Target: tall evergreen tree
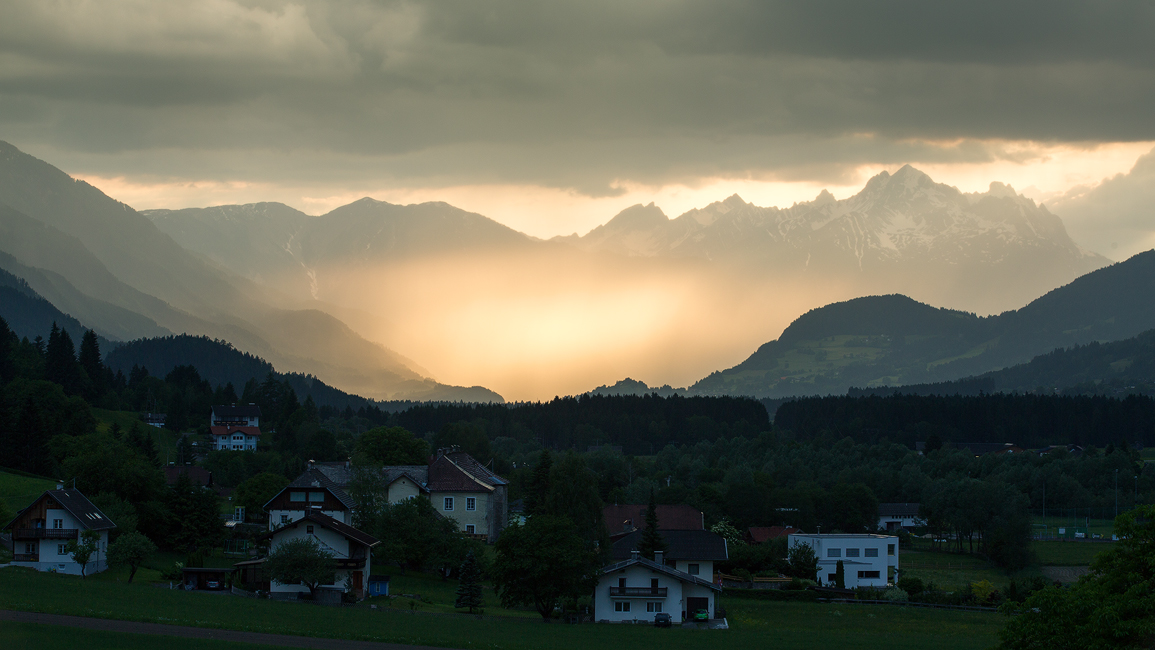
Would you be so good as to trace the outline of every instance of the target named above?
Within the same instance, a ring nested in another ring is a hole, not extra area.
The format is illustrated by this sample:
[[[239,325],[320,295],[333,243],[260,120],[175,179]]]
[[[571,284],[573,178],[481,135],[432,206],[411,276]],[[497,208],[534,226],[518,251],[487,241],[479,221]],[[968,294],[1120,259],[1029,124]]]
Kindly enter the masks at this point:
[[[651,559],[655,559],[655,552],[667,550],[667,546],[659,531],[659,526],[656,508],[655,493],[651,490],[650,498],[645,517],[646,526],[642,533],[642,538],[638,550],[641,555]]]
[[[471,615],[483,606],[481,584],[480,586],[481,572],[472,549],[467,553],[464,561],[460,568],[459,585],[456,591],[455,608],[468,608]]]
[[[546,507],[546,501],[550,488],[550,477],[552,465],[552,458],[548,449],[543,449],[541,453],[531,478],[525,501],[525,512],[527,516],[547,514]]]
[[[15,378],[15,364],[13,359],[18,341],[16,335],[10,328],[7,322],[0,316],[0,387],[2,387]]]
[[[83,335],[77,360],[87,376],[88,382],[86,393],[86,397],[91,401],[103,395],[107,388],[106,383],[106,369],[102,361],[97,335],[93,330],[89,329]]]

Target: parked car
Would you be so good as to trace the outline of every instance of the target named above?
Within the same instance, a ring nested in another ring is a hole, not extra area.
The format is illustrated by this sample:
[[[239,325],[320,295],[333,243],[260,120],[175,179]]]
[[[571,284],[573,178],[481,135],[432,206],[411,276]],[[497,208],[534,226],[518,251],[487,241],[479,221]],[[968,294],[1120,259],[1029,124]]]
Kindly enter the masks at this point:
[[[654,615],[654,623],[655,627],[672,627],[672,618],[670,614],[662,612]]]
[[[206,588],[212,590],[219,590],[221,587],[220,582],[215,580],[207,580],[206,583]]]
[[[709,621],[709,613],[707,609],[699,609],[694,612],[693,616],[693,620],[698,621]]]

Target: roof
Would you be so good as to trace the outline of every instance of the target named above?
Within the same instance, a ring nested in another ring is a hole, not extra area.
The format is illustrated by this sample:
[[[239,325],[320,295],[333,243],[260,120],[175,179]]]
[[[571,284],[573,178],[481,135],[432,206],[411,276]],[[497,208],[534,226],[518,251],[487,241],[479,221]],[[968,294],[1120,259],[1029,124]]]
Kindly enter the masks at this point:
[[[673,560],[721,561],[728,559],[728,548],[724,538],[712,532],[704,530],[658,530],[667,547],[664,557]],[[632,551],[637,549],[641,541],[642,531],[635,531],[613,542],[611,549],[612,557],[616,560],[624,560],[630,558]]]
[[[482,465],[466,452],[452,451],[440,455],[429,465],[427,486],[430,491],[451,492],[492,492],[496,487],[508,485],[507,481]]]
[[[260,436],[261,434],[259,427],[251,426],[236,426],[230,425],[228,426],[210,426],[210,431],[211,435],[216,436],[230,435],[237,432],[253,436]]]
[[[785,537],[791,534],[797,534],[801,532],[798,528],[783,526],[771,526],[769,527],[750,527],[748,530],[749,537],[755,543],[763,543],[770,540]]]
[[[956,443],[956,449],[968,451],[976,456],[984,455],[990,453],[1022,453],[1024,449],[1011,443],[980,443]]]
[[[607,529],[612,536],[646,528],[645,518],[648,505],[614,504],[603,507],[603,518]],[[704,530],[703,513],[689,505],[681,504],[677,505],[656,505],[659,530]]]
[[[302,522],[307,521],[320,525],[359,543],[372,547],[380,543],[378,539],[366,533],[317,510],[306,510],[304,516],[297,520],[281,527],[266,536],[273,537],[280,531],[290,528],[294,528]]]
[[[428,467],[424,465],[412,465],[410,466],[384,466],[378,470],[385,485],[389,485],[403,477],[409,478],[421,489],[427,491],[426,486],[428,479]],[[355,470],[349,463],[343,462],[315,463],[314,467],[340,488],[344,488],[351,484]]]
[[[895,535],[873,534],[875,533],[855,534],[836,533],[818,534],[794,533],[789,536],[794,537],[818,538],[823,539],[866,538],[889,539],[899,539]]]
[[[917,517],[919,512],[920,503],[879,503],[879,515],[885,517]]]
[[[190,481],[195,485],[206,486],[212,485],[212,473],[203,467],[195,466],[182,466],[170,465],[162,468],[167,485],[174,485],[182,474],[187,475]]]
[[[714,583],[678,570],[643,557],[632,557],[604,567],[601,572],[604,575],[616,572],[634,565],[644,566],[654,571],[668,575],[684,582],[688,582],[709,588],[715,591],[721,592],[722,588]]]
[[[245,419],[253,417],[261,418],[261,410],[256,404],[240,405],[233,405],[214,405],[212,408],[212,417],[218,419],[229,419],[233,418],[240,419]]]
[[[58,489],[47,491],[25,508],[19,511],[16,516],[3,527],[5,529],[12,525],[17,519],[47,496],[51,497],[60,507],[70,513],[84,529],[97,531],[117,528],[115,524],[77,489]]]
[[[275,499],[286,490],[294,488],[323,488],[327,490],[345,506],[350,509],[355,508],[355,502],[344,490],[331,480],[321,471],[314,467],[310,467],[282,490],[275,495],[264,505],[265,509]]]

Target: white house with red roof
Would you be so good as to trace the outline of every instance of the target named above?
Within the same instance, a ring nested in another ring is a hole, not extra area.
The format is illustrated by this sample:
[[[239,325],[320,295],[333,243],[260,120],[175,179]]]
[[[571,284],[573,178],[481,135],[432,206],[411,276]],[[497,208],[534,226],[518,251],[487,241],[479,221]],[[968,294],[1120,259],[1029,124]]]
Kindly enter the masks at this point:
[[[255,451],[261,432],[259,427],[261,414],[259,407],[255,404],[241,405],[232,404],[212,406],[210,432],[213,450]]]

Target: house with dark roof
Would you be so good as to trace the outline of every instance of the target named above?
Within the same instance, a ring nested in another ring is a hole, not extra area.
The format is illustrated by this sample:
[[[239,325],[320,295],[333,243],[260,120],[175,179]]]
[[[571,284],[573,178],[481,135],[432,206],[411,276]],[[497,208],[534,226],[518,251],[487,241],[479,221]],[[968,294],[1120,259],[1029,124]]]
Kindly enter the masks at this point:
[[[234,405],[216,405],[212,407],[210,422],[210,432],[213,450],[255,451],[260,435],[260,408],[254,404],[238,406]]]
[[[723,589],[712,582],[710,575],[692,575],[671,565],[660,551],[653,560],[643,557],[634,549],[627,557],[605,567],[601,570],[593,598],[594,619],[603,622],[653,622],[655,615],[662,612],[669,613],[675,621],[691,619],[698,610],[705,610],[711,619],[715,617],[715,596]],[[709,532],[705,531],[680,531],[685,532]]]
[[[603,507],[603,519],[612,540],[638,530],[644,530],[646,526],[645,518],[648,505],[624,504],[614,504]],[[704,520],[703,513],[689,505],[680,504],[676,505],[656,505],[656,511],[659,530],[704,530]]]
[[[771,526],[767,527],[752,527],[748,528],[747,537],[750,542],[755,544],[759,544],[767,542],[771,540],[790,536],[788,535],[802,533],[799,529],[788,526]]]
[[[267,502],[263,507],[269,514],[268,527],[270,531],[297,521],[309,513],[318,512],[345,524],[351,524],[354,501],[344,490],[311,463],[306,470]]]
[[[321,586],[321,591],[341,593],[352,592],[358,600],[364,598],[368,589],[368,578],[371,574],[371,549],[380,542],[376,538],[319,510],[306,510],[302,516],[266,534],[271,541],[270,552],[274,552],[281,544],[293,539],[310,538],[333,557],[336,563],[336,571],[333,583]],[[298,593],[309,593],[309,588],[302,584],[283,584],[271,580],[269,590],[271,598],[286,599],[296,599]],[[319,599],[328,602],[341,602],[339,597],[327,598],[322,594]]]
[[[507,523],[509,513],[508,482],[465,452],[453,448],[439,451],[428,465],[385,466],[375,470],[387,488],[387,498],[390,504],[418,496],[427,496],[438,513],[456,520],[461,531],[493,543]],[[352,480],[353,470],[349,462],[312,464],[313,468],[324,475],[335,487],[346,488]]]
[[[18,513],[3,529],[11,530],[14,556],[13,565],[29,567],[39,570],[80,575],[82,566],[75,562],[67,548],[69,542],[79,542],[81,533],[87,529],[98,533],[97,548],[84,569],[84,573],[95,573],[107,569],[106,557],[109,532],[117,526],[77,489],[64,489],[63,484],[58,484],[57,489],[44,492],[38,499]]]
[[[926,520],[919,516],[920,503],[879,503],[879,529],[888,531],[925,526]]]
[[[665,565],[693,576],[699,576],[708,581],[712,581],[714,563],[729,559],[726,539],[708,530],[658,530],[667,547],[662,561]],[[623,561],[631,558],[633,552],[638,549],[642,539],[643,531],[634,531],[614,541],[611,546],[611,556],[616,561]]]

